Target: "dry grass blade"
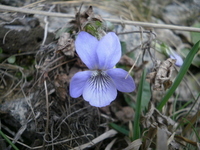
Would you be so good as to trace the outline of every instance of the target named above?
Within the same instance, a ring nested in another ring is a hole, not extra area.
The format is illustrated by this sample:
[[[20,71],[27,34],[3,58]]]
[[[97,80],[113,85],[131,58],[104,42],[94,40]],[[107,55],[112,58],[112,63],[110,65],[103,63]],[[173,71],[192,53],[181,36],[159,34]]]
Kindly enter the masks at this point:
[[[20,140],[18,139],[22,137],[21,136],[26,129],[27,128],[27,124],[24,124],[19,130],[16,134],[14,139],[13,139],[12,143],[15,144],[17,140]],[[8,147],[11,148],[11,145]]]
[[[191,116],[189,120],[188,121],[188,125],[184,128],[182,133],[185,135],[186,133],[190,133],[193,125],[194,125],[194,123],[198,122],[198,120],[200,116],[200,111],[196,111],[198,112],[192,117]]]
[[[197,143],[197,146],[199,150],[200,148],[200,143]]]
[[[167,145],[168,145],[174,140],[175,132],[168,138]]]
[[[116,137],[115,139],[114,139],[106,146],[105,150],[111,150],[112,147],[117,139]]]
[[[0,65],[0,69],[6,69],[19,70],[23,70],[23,68],[19,66],[10,64],[5,64],[1,63]]]
[[[47,136],[48,132],[49,128],[48,130],[49,126],[49,105],[48,92],[46,81],[45,79],[44,84],[45,90],[46,104],[46,110],[47,114],[46,118],[47,116],[46,123],[45,133]]]
[[[155,149],[160,150],[168,150],[167,143],[167,136],[165,131],[160,128],[157,128],[157,143],[156,144],[157,148]]]
[[[175,135],[176,142],[177,141],[181,143],[186,146],[186,143],[190,144],[197,147],[199,144],[199,142],[197,142],[191,141],[191,140],[181,136],[177,135]]]
[[[108,138],[110,138],[116,135],[117,133],[117,131],[116,131],[112,129],[104,133],[98,137],[92,140],[92,141],[82,145],[74,148],[70,150],[80,150],[91,147],[100,142]]]
[[[142,140],[140,139],[138,139],[136,140],[131,143],[130,144],[129,146],[122,150],[139,150],[139,148],[140,148],[142,144]]]

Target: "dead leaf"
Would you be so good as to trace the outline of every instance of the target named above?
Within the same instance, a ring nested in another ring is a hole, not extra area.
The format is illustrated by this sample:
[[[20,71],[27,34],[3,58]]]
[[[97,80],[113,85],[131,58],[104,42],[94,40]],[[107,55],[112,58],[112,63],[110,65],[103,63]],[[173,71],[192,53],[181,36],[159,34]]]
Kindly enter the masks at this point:
[[[158,131],[161,132],[167,136],[167,138],[166,143],[170,137],[175,131],[175,129],[177,125],[177,123],[169,117],[166,116],[162,114],[156,109],[152,103],[150,103],[150,106],[148,111],[145,116],[142,116],[141,118],[141,122],[144,128],[146,128],[149,130],[146,132],[152,132],[153,130],[153,133],[147,133],[147,139],[145,139],[145,148],[148,148],[151,143],[152,143],[153,139],[155,140],[155,138],[154,139],[155,134],[155,129],[157,130],[158,128],[162,130],[163,131]],[[178,148],[179,150],[180,144],[175,141],[175,139],[170,139],[170,143],[169,141],[168,146],[169,150],[170,148],[174,149]],[[152,135],[154,135],[153,138]],[[161,135],[156,135],[159,136]],[[150,141],[149,139],[150,137]]]
[[[87,17],[88,21],[98,21],[102,22],[103,20],[101,16],[97,14],[96,15],[93,11],[93,7],[92,6],[88,6],[90,7],[84,12],[88,15],[88,19]]]
[[[171,80],[167,80],[163,82],[164,90],[166,90],[170,88],[173,82]]]
[[[103,20],[101,16],[97,14],[96,15],[93,11],[93,7],[91,6],[89,6],[87,10],[82,13],[78,12],[76,13],[75,20],[73,20],[69,22],[75,30],[75,31],[79,31],[80,27],[81,28],[83,29],[85,25],[87,25],[89,22],[94,21],[98,21],[102,22]]]
[[[67,96],[66,87],[66,83],[69,83],[69,77],[65,74],[59,74],[55,76],[54,82],[56,94],[59,98],[60,100],[65,101]]]
[[[65,83],[69,82],[69,78],[68,80],[69,77],[65,74],[63,73],[61,74],[57,74],[54,78],[54,83],[55,87],[64,87],[65,85]]]
[[[126,66],[130,66],[131,67],[134,63],[133,59],[127,56],[128,55],[123,55],[120,60],[119,63],[120,64],[122,64]]]
[[[64,55],[72,57],[74,57],[75,48],[74,41],[71,37],[70,39],[70,34],[66,32],[64,33],[62,33],[58,41],[58,46],[57,51],[61,51]]]
[[[147,81],[148,81],[153,84],[153,89],[159,91],[166,89],[171,87],[172,83],[171,78],[174,68],[174,63],[175,65],[176,60],[169,58],[168,59],[162,62],[158,60],[156,62],[155,66],[154,71],[148,74],[147,77]]]
[[[150,107],[148,112],[147,112],[145,116],[142,117],[142,124],[145,128],[149,128],[150,126],[155,127],[159,126],[160,128],[163,127],[161,128],[165,127],[166,129],[169,128],[171,129],[174,125],[175,127],[175,123],[171,118],[161,114],[154,106],[151,102],[150,104]]]

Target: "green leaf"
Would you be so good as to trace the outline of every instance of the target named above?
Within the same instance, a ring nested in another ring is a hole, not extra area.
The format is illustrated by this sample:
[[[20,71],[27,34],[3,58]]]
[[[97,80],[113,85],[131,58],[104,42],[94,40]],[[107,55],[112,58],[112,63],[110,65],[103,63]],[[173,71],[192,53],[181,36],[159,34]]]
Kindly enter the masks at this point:
[[[198,41],[190,51],[185,60],[184,61],[184,62],[173,84],[169,90],[167,92],[159,104],[158,103],[157,109],[161,111],[163,107],[167,102],[172,95],[175,91],[178,86],[182,80],[188,69],[191,64],[193,59],[194,59],[195,54],[199,51],[199,45],[200,41]]]
[[[98,21],[91,21],[88,23],[83,27],[85,31],[96,37],[97,39],[101,39],[101,38],[104,34],[102,32],[102,26],[103,28],[102,22]]]
[[[95,24],[95,28],[100,28],[102,26],[102,22],[98,21],[95,21],[94,26]]]
[[[135,110],[136,106],[135,102],[133,102],[133,100],[132,95],[128,93],[124,93],[123,95],[127,104]]]
[[[11,56],[7,59],[8,63],[12,63],[11,64],[15,63],[16,59],[16,56],[13,55]]]
[[[122,41],[120,41],[122,51],[122,55],[126,53],[127,51],[127,49],[126,42]]]
[[[109,126],[114,129],[120,133],[125,134],[123,135],[129,136],[129,131],[126,129],[114,123],[110,123]]]
[[[143,72],[139,85],[137,98],[136,107],[134,120],[133,129],[133,139],[132,139],[133,141],[139,138],[140,138],[140,124],[139,126],[141,111],[141,106],[143,95],[143,91],[145,86],[146,76],[146,68]]]
[[[149,100],[150,102],[151,94],[150,86],[149,81],[148,83],[145,79],[144,84],[142,96],[141,109],[141,111],[146,110],[144,109],[148,107]]]

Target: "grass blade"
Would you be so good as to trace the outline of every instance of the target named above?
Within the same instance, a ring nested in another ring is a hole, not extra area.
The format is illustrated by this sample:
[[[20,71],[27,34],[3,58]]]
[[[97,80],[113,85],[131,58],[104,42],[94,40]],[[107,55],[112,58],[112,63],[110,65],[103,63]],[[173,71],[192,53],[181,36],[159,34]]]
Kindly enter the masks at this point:
[[[129,131],[122,127],[114,123],[110,123],[109,126],[114,129],[120,133],[125,134],[123,135],[129,136]]]
[[[0,129],[0,136],[1,136],[12,146],[14,150],[19,150],[7,137]]]
[[[143,72],[141,80],[139,84],[137,99],[135,114],[134,122],[133,127],[133,139],[132,139],[133,141],[139,138],[140,138],[140,127],[139,125],[141,112],[141,108],[143,91],[145,83],[146,75],[146,68]]]
[[[166,94],[158,105],[157,108],[160,112],[161,111],[163,107],[167,102],[168,100],[172,95],[175,91],[178,86],[182,80],[188,69],[191,64],[193,59],[195,55],[198,51],[199,49],[199,45],[200,41],[198,41],[191,50],[187,56],[177,76],[173,84],[169,90],[168,90]]]

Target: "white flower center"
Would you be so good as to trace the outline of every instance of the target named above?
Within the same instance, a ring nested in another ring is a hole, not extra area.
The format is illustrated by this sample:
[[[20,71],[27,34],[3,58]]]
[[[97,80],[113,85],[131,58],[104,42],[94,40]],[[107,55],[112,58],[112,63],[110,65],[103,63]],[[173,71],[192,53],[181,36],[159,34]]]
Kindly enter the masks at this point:
[[[96,70],[94,71],[93,72],[91,78],[89,80],[90,86],[94,86],[92,87],[95,88],[98,90],[106,90],[108,86],[112,80],[106,73],[105,71],[100,70]]]
[[[96,70],[92,72],[92,77],[101,76],[107,76],[107,73],[106,75],[105,71],[100,70]]]

